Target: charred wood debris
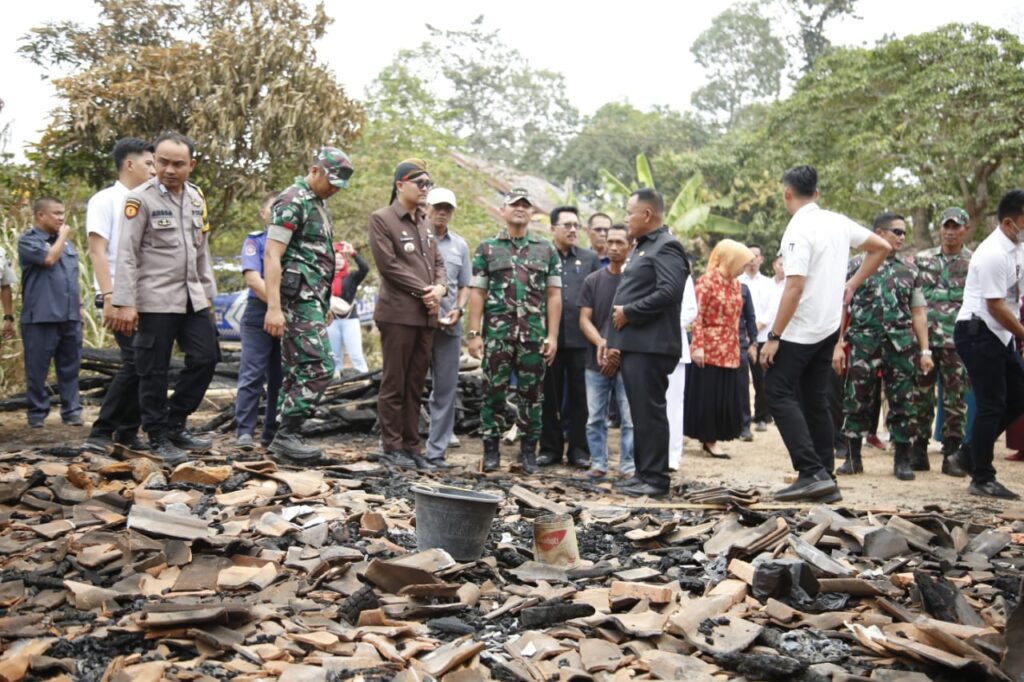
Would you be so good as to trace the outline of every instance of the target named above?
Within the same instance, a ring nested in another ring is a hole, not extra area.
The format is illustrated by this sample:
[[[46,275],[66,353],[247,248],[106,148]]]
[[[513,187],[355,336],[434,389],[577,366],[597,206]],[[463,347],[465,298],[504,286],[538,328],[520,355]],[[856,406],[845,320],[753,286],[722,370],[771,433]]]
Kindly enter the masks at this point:
[[[303,471],[273,464],[258,451],[244,456],[232,449],[230,435],[216,435],[214,449],[171,471],[145,454],[119,449],[100,454],[68,444],[0,451],[0,680],[278,680],[282,682],[345,680],[808,680],[1024,680],[1024,610],[1020,609],[1024,516],[951,500],[918,511],[769,505],[753,490],[680,485],[666,503],[626,503],[606,484],[559,476],[528,477],[506,472],[484,475],[471,466],[430,473],[390,471],[374,460],[374,375],[335,381],[310,433],[350,433],[325,444],[330,463]],[[441,548],[418,550],[413,485],[426,481],[497,493],[503,497],[480,560],[459,563]],[[573,566],[543,565],[533,553],[533,521],[541,515],[566,513],[573,519],[581,559]],[[480,384],[467,372],[463,377],[463,430],[470,431]],[[227,432],[231,414],[225,408],[206,427]],[[110,358],[88,361],[107,368],[97,376],[113,376]],[[230,360],[218,370],[230,380]]]

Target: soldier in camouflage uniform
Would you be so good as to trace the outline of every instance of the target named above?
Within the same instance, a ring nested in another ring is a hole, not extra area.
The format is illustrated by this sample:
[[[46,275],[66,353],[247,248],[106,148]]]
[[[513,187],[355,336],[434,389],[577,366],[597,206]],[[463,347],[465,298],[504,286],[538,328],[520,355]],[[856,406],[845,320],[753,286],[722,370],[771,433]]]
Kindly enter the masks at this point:
[[[850,317],[845,339],[850,345],[849,367],[846,376],[843,433],[848,439],[848,451],[845,463],[836,471],[841,474],[862,473],[861,453],[862,439],[868,429],[871,400],[880,366],[885,391],[889,401],[887,425],[895,445],[894,474],[899,480],[911,480],[915,477],[910,462],[910,442],[917,433],[916,415],[911,406],[915,395],[915,360],[920,352],[921,372],[931,373],[933,365],[928,344],[927,317],[924,298],[917,286],[917,272],[914,266],[899,259],[897,254],[905,239],[906,223],[902,216],[884,212],[875,219],[873,230],[893,247],[893,251],[876,273],[867,279],[856,291],[849,307]],[[843,340],[836,345],[834,362],[838,371],[844,363]],[[860,268],[862,256],[850,260],[848,278]]]
[[[264,256],[267,308],[264,329],[273,336],[282,338],[282,357],[284,373],[279,400],[279,428],[268,449],[272,454],[285,460],[304,462],[320,459],[321,451],[304,443],[300,435],[301,425],[312,413],[333,375],[334,362],[326,330],[331,285],[335,269],[331,220],[326,207],[326,200],[346,185],[353,172],[351,161],[339,148],[325,147],[315,154],[306,177],[300,178],[280,195],[273,205]]]
[[[542,389],[545,366],[551,364],[556,352],[561,310],[561,260],[553,244],[530,233],[528,228],[534,204],[525,189],[515,188],[506,196],[503,212],[507,227],[495,237],[482,242],[476,251],[472,266],[469,325],[467,333],[469,353],[476,358],[483,356],[484,400],[481,410],[481,427],[484,444],[484,471],[495,471],[500,465],[499,437],[506,428],[506,400],[512,372],[517,376],[518,426],[521,437],[520,463],[527,473],[537,472],[536,447],[542,426]]]
[[[965,210],[953,206],[944,211],[940,219],[941,245],[916,254],[914,261],[918,271],[918,284],[928,304],[929,340],[937,371],[918,375],[917,413],[918,433],[912,453],[912,469],[929,470],[927,447],[936,405],[936,383],[940,373],[943,388],[942,473],[963,478],[966,474],[951,457],[960,447],[964,435],[968,379],[966,369],[955,348],[953,334],[956,318],[961,306],[971,253],[963,244],[969,217]]]

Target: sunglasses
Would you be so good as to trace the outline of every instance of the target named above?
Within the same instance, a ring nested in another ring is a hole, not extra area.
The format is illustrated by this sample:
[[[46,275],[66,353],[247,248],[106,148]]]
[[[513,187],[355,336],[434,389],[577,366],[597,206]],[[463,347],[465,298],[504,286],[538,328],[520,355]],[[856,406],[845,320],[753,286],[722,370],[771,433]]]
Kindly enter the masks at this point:
[[[898,228],[887,228],[887,230],[897,236],[902,237],[906,235],[906,230]]]
[[[434,188],[434,183],[430,179],[423,178],[415,180],[408,180],[404,182],[410,182],[414,184],[421,190],[428,190]]]

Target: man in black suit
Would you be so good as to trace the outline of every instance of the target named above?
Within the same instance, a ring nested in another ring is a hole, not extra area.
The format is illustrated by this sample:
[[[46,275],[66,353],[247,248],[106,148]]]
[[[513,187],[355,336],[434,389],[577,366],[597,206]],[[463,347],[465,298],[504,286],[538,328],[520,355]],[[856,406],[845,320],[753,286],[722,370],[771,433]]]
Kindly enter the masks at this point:
[[[608,330],[606,346],[598,348],[598,364],[617,363],[622,374],[634,426],[635,476],[619,485],[622,493],[633,496],[662,496],[669,492],[668,470],[669,432],[666,410],[666,395],[669,374],[675,369],[682,352],[680,307],[689,266],[684,249],[663,224],[664,200],[654,189],[643,188],[636,191],[629,198],[626,209],[628,232],[636,241],[632,255],[625,267],[613,305],[612,328]]]
[[[552,210],[550,216],[553,243],[560,256],[562,265],[562,316],[555,359],[545,372],[540,453],[537,462],[541,467],[561,463],[565,451],[570,465],[582,468],[589,467],[589,450],[586,438],[586,424],[588,420],[585,374],[587,355],[590,345],[580,329],[580,311],[578,300],[584,279],[593,272],[601,268],[599,256],[593,251],[577,246],[578,235],[581,228],[578,210],[575,206],[559,206]],[[563,430],[567,425],[568,443]]]

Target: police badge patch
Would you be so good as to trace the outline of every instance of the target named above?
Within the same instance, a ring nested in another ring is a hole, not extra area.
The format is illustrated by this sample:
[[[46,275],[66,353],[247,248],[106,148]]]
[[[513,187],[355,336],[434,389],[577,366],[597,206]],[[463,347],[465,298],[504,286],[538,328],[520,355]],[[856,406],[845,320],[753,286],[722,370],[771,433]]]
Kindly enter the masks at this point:
[[[141,201],[133,198],[126,199],[124,210],[124,216],[128,219],[132,219],[138,215]]]

